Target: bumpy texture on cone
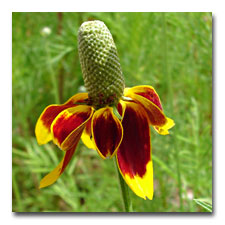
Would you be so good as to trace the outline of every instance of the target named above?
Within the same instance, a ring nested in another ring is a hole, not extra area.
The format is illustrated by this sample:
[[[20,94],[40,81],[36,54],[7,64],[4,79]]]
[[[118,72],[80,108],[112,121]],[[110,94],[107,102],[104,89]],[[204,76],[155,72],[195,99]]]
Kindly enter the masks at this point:
[[[79,54],[82,70],[85,86],[86,87],[91,104],[97,107],[102,107],[106,105],[111,105],[116,104],[119,100],[123,93],[124,87],[124,80],[118,56],[116,47],[110,32],[104,23],[100,21],[89,21],[83,23],[79,29],[78,38],[78,46]]]

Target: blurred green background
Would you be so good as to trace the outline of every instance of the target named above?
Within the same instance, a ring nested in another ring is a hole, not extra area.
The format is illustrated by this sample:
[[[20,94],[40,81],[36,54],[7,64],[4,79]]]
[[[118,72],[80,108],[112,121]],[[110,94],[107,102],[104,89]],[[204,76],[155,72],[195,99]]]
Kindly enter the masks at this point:
[[[123,208],[116,172],[113,160],[102,160],[95,151],[87,149],[80,140],[75,155],[64,173],[53,186],[39,190],[38,188],[41,178],[55,167],[64,154],[57,147],[51,143],[38,147],[34,133],[35,124],[43,109],[50,104],[58,102],[63,103],[70,97],[83,89],[83,80],[78,56],[77,41],[77,31],[82,22],[95,19],[104,21],[113,35],[118,51],[125,79],[126,86],[153,85],[161,98],[164,110],[167,116],[174,119],[176,125],[168,136],[160,136],[153,129],[151,134],[154,170],[154,183],[155,191],[153,200],[142,200],[130,191],[134,212],[208,212],[212,210],[212,64],[212,13],[12,13],[12,20],[12,165],[13,211],[22,212],[122,212]],[[43,31],[46,26],[52,31],[49,35]]]

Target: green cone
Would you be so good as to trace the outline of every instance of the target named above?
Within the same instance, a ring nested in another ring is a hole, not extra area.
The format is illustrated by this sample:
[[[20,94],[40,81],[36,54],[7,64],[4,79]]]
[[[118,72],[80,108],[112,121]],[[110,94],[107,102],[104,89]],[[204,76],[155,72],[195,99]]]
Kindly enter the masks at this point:
[[[90,103],[97,108],[103,107],[107,105],[116,105],[123,94],[124,86],[124,80],[118,56],[116,47],[110,32],[104,23],[100,21],[89,21],[83,23],[79,29],[78,38],[78,47],[83,76],[86,89],[87,89]]]

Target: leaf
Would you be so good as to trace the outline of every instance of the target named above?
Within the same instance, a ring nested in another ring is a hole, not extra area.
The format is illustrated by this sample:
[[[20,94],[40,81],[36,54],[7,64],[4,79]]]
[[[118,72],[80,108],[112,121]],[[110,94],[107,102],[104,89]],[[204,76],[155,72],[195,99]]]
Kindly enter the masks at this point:
[[[195,202],[199,205],[205,209],[209,212],[212,212],[212,203],[210,203],[208,199],[194,199]]]

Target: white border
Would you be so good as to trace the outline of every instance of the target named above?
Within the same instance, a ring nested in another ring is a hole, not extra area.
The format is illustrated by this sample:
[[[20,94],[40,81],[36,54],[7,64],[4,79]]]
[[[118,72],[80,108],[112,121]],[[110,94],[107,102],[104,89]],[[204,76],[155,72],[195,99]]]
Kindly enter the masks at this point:
[[[224,69],[225,65],[224,49],[225,35],[225,26],[223,1],[194,0],[184,1],[179,0],[155,1],[140,0],[136,1],[132,1],[112,0],[108,1],[104,0],[89,0],[79,1],[75,0],[53,1],[42,0],[36,1],[21,0],[13,1],[1,1],[0,26],[1,33],[0,48],[1,82],[0,80],[1,89],[1,139],[1,168],[1,178],[0,205],[1,221],[5,221],[23,225],[30,224],[50,223],[55,225],[64,223],[69,224],[90,223],[97,222],[101,224],[112,223],[121,220],[128,220],[129,224],[136,224],[142,222],[146,222],[149,224],[189,224],[194,222],[201,224],[223,223],[225,199],[224,198],[225,182],[224,169],[225,150],[224,141],[225,109],[224,111],[225,99],[224,95],[225,73]],[[211,216],[192,215],[151,214],[147,214],[136,216],[109,216],[99,215],[95,216],[83,215],[61,215],[53,216],[33,214],[29,216],[19,216],[11,212],[11,152],[11,90],[11,21],[11,13],[14,11],[20,12],[27,11],[32,11],[36,12],[41,11],[49,12],[58,11],[136,11],[160,11],[187,12],[192,11],[213,12],[214,22],[214,79],[214,128],[213,132],[214,138],[214,207],[215,213]]]

